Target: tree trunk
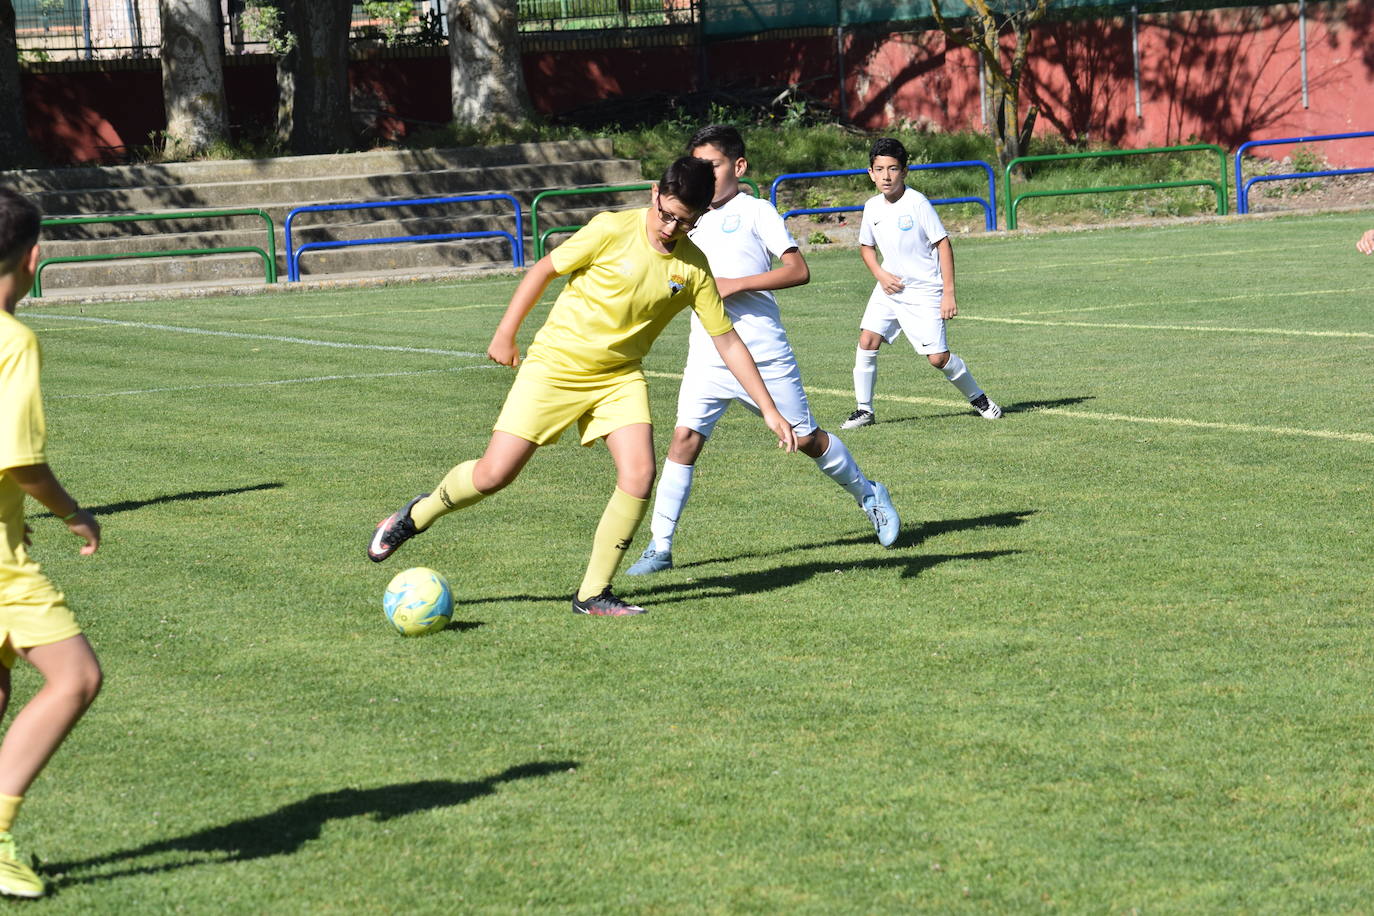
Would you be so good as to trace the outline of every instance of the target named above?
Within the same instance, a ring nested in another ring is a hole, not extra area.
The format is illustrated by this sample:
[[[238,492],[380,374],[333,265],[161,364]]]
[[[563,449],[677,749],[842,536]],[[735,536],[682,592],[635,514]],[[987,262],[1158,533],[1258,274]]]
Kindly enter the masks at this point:
[[[528,123],[531,108],[524,78],[520,51],[516,0],[450,0],[447,10],[450,44],[453,119],[459,126],[487,128],[499,123],[516,125]]]
[[[11,0],[0,0],[0,170],[37,165],[38,158],[31,144],[24,115],[16,34],[16,15]]]
[[[354,142],[348,73],[348,38],[352,15],[352,3],[347,0],[281,0],[285,28],[296,38],[295,46],[279,60],[278,134],[291,151],[298,154],[332,153],[352,149]]]
[[[159,0],[162,37],[161,64],[164,102],[167,115],[166,153],[175,159],[202,154],[214,144],[228,140],[223,70],[222,30],[218,0]]]

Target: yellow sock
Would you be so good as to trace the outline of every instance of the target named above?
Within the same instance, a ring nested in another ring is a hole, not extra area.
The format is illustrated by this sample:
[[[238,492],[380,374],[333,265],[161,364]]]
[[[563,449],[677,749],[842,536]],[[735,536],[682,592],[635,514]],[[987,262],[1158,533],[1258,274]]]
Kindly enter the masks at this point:
[[[418,530],[424,531],[438,518],[448,513],[480,501],[486,494],[478,492],[473,484],[473,471],[478,461],[473,460],[462,463],[451,469],[438,486],[430,495],[420,500],[411,510],[411,517]]]
[[[0,794],[0,834],[9,832],[16,817],[20,806],[23,801],[23,796],[13,796]]]
[[[632,542],[636,531],[649,506],[649,500],[633,497],[617,487],[607,505],[595,533],[591,557],[583,580],[578,592],[578,600],[585,600],[602,592],[609,584]]]

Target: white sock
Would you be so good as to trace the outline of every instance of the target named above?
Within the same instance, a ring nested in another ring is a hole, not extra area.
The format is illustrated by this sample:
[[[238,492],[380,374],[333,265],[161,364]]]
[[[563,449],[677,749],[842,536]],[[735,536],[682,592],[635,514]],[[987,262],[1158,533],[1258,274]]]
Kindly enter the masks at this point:
[[[958,355],[951,353],[944,367],[940,370],[945,376],[967,399],[972,400],[984,392],[977,384],[965,363]]]
[[[861,505],[865,497],[870,494],[871,484],[862,471],[847,448],[839,438],[832,433],[828,433],[829,445],[822,455],[814,459],[819,469],[843,488]]]
[[[658,481],[655,502],[650,527],[652,538],[651,548],[659,552],[670,552],[675,531],[691,490],[695,465],[683,465],[666,458]]]
[[[856,360],[853,372],[854,386],[858,408],[872,413],[872,404],[876,381],[876,367],[878,350],[866,350],[860,347],[856,351]]]

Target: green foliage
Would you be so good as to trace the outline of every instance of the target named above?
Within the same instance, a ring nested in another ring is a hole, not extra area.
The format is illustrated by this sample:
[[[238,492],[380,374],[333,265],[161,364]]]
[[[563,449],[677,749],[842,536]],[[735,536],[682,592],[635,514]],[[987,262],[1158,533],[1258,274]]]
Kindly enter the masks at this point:
[[[366,0],[362,5],[364,14],[374,22],[358,29],[355,35],[361,39],[379,40],[389,45],[418,46],[436,46],[443,43],[442,23],[438,11],[430,10],[418,16],[414,0]]]
[[[30,793],[16,831],[56,889],[42,913],[718,913],[1363,912],[1374,895],[1369,697],[1374,694],[1374,519],[1368,475],[1374,420],[1365,410],[1334,410],[1363,388],[1374,319],[1350,299],[1362,213],[1073,233],[959,238],[957,349],[1008,416],[986,423],[904,343],[882,350],[876,425],[843,435],[865,472],[890,487],[905,524],[893,549],[878,548],[863,513],[804,456],[780,454],[752,413],[731,409],[707,445],[668,574],[616,583],[651,612],[638,620],[588,620],[568,612],[594,526],[616,482],[605,451],[565,441],[542,450],[510,488],[440,521],[381,567],[363,558],[373,523],[482,448],[513,375],[481,357],[517,280],[507,274],[420,285],[149,302],[35,303],[18,313],[43,341],[50,458],[67,485],[106,525],[101,553],[84,558],[58,521],[36,514],[32,551],[70,598],[107,671],[106,690]],[[817,418],[829,428],[850,412],[856,325],[873,283],[854,250],[808,252],[813,282],[779,294]],[[432,565],[451,579],[458,603],[454,629],[410,641],[389,633],[379,602],[388,578],[407,565]],[[677,318],[647,361],[659,456],[667,449],[688,331]],[[39,686],[32,668],[15,668],[11,717]],[[525,347],[549,308],[545,299],[519,337]]]
[[[281,9],[269,0],[245,0],[244,7],[240,15],[240,26],[246,38],[253,42],[263,42],[270,54],[280,57],[290,53],[298,44],[298,37],[285,28]]]

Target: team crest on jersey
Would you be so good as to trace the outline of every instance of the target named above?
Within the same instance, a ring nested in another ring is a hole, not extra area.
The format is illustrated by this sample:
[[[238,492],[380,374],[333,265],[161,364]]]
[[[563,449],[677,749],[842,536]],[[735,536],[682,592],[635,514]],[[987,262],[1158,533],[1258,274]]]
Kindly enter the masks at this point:
[[[722,225],[722,231],[726,233],[732,233],[738,230],[741,224],[741,217],[737,214],[729,214],[724,219]]]
[[[901,231],[910,231],[914,226],[914,221],[911,215],[900,215],[896,224]]]
[[[675,295],[685,287],[685,278],[679,274],[672,274],[669,279],[670,296]]]

